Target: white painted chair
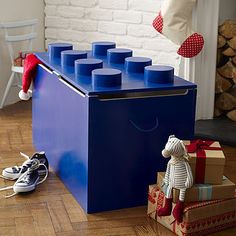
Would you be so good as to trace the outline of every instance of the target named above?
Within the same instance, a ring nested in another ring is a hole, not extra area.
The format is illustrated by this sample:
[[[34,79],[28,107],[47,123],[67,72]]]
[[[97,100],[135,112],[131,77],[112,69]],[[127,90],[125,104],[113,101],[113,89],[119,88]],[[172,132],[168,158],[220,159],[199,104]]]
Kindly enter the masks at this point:
[[[14,86],[21,88],[21,76],[19,76],[19,74],[23,74],[23,67],[21,66],[15,66],[14,63],[15,53],[14,46],[17,44],[21,44],[19,45],[25,44],[25,46],[24,50],[27,51],[32,51],[32,47],[33,39],[35,39],[37,35],[35,31],[35,27],[38,22],[37,18],[31,20],[20,21],[14,22],[1,22],[0,24],[0,28],[4,29],[5,33],[5,40],[7,44],[12,65],[11,68],[11,75],[9,79],[1,101],[0,108],[1,109],[4,105],[9,92],[11,87]],[[16,34],[16,32],[13,36],[12,33],[10,35],[10,31],[13,31],[13,30],[17,32],[21,31],[21,33],[21,34]],[[30,33],[23,34],[22,33],[26,31],[27,29]],[[14,84],[14,79],[17,79],[16,84]],[[20,51],[22,50],[17,50]]]

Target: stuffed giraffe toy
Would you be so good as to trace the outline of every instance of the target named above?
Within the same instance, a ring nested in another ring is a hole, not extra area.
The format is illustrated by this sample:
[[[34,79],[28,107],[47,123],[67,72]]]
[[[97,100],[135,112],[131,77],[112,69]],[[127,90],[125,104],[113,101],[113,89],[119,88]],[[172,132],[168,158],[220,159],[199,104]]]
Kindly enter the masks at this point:
[[[164,150],[162,150],[162,155],[166,158],[172,156],[168,163],[166,172],[164,180],[164,184],[166,188],[165,199],[165,205],[157,211],[158,216],[166,216],[171,215],[172,209],[172,188],[180,189],[179,199],[176,205],[173,210],[173,215],[177,222],[182,222],[184,206],[185,193],[187,188],[191,188],[193,184],[193,179],[192,172],[190,166],[188,162],[189,156],[185,148],[183,141],[177,138],[173,135],[169,136],[169,137]]]

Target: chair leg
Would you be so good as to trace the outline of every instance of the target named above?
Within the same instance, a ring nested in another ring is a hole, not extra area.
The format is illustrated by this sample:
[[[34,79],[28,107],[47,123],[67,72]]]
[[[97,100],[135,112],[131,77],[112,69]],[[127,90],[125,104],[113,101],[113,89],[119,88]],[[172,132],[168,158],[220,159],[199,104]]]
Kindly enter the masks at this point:
[[[15,72],[12,72],[12,73],[7,84],[7,86],[4,93],[3,97],[1,101],[0,109],[2,109],[4,105],[6,99],[8,95],[10,89],[12,85],[14,78]]]
[[[22,88],[22,74],[20,73],[16,73],[17,79],[17,86],[20,88]]]

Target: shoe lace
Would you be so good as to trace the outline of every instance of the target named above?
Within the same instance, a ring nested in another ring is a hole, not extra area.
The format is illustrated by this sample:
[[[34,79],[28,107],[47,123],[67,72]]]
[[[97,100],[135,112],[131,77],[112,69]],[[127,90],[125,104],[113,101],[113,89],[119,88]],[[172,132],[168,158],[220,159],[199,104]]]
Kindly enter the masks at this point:
[[[30,174],[35,170],[39,168],[40,164],[39,160],[35,159],[31,160],[29,160],[25,162],[26,163],[22,165],[28,167],[25,173],[21,175],[17,181],[16,180],[17,184],[19,182],[29,183],[30,181]]]
[[[29,184],[30,180],[30,175],[28,173],[27,176],[26,174],[22,180],[21,178],[21,182],[23,182]]]
[[[10,189],[14,189],[14,186],[20,182],[22,182],[29,183],[30,179],[30,173],[32,173],[32,171],[37,169],[41,166],[43,166],[44,167],[46,171],[46,175],[45,176],[42,180],[38,181],[36,185],[42,184],[47,178],[48,176],[48,169],[44,164],[39,162],[39,160],[35,159],[31,160],[27,160],[29,161],[27,163],[31,162],[31,166],[27,169],[27,171],[20,176],[17,180],[14,185],[1,188],[0,187],[0,191],[8,190]],[[14,192],[14,193],[10,195],[6,195],[5,198],[9,198],[17,194],[17,192]]]
[[[32,171],[31,172],[28,168],[26,172],[24,172],[26,173],[19,177],[19,179],[15,182],[19,181],[17,182],[23,182],[28,184],[30,181],[30,174]]]
[[[27,166],[29,166],[25,173],[24,173],[20,176],[16,182],[16,183],[21,182],[29,183],[30,179],[30,175],[32,172],[34,170],[38,168],[39,168],[40,162],[37,160],[30,160],[26,162],[28,163],[26,164],[30,164]]]

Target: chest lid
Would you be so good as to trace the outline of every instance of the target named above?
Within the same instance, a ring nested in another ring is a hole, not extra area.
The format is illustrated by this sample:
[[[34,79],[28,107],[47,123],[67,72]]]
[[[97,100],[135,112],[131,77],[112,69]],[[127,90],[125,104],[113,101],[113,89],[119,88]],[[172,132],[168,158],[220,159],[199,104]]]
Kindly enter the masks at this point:
[[[115,43],[111,42],[93,42],[91,51],[86,51],[72,50],[72,45],[66,44],[49,44],[49,52],[34,53],[48,68],[54,71],[75,87],[82,91],[87,95],[116,93],[139,92],[145,92],[165,90],[191,89],[195,89],[197,85],[173,75],[175,69],[169,66],[152,65],[152,59],[144,57],[133,57],[133,51],[129,49],[115,47]],[[65,50],[63,50],[63,45],[65,46]],[[95,69],[96,73],[92,73]]]

